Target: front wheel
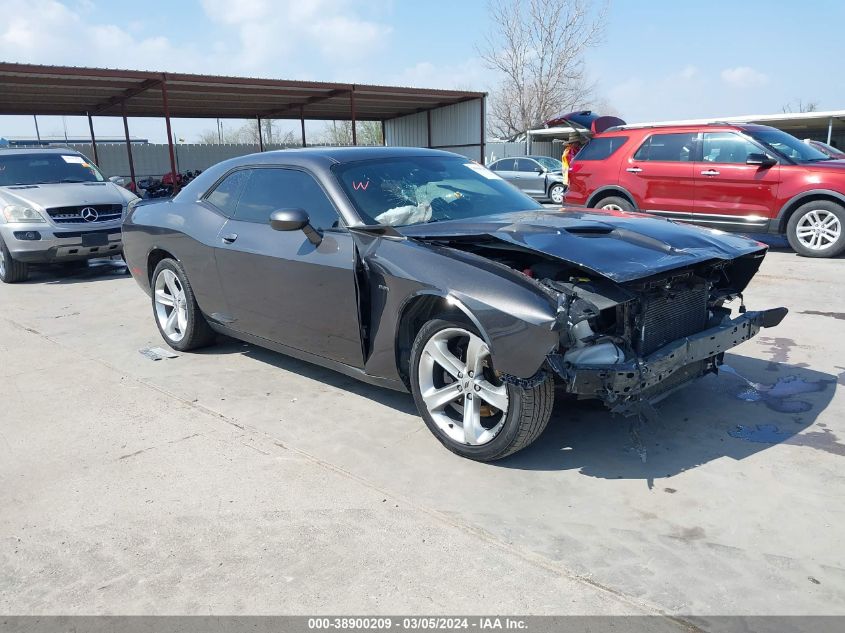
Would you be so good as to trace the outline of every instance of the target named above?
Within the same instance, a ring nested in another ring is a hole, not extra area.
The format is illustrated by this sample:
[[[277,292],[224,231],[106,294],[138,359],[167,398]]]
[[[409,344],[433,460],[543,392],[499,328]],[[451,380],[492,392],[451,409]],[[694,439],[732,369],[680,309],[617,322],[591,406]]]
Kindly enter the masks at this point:
[[[845,207],[832,201],[820,200],[806,203],[798,208],[789,219],[786,234],[791,247],[800,255],[808,257],[833,257],[845,251]]]
[[[557,183],[551,186],[549,190],[549,197],[551,201],[555,204],[562,204],[564,200],[565,188],[563,184]]]
[[[526,447],[538,438],[548,423],[554,400],[553,381],[548,378],[536,386],[526,387],[504,382],[494,369],[489,349],[474,327],[466,323],[444,319],[435,319],[425,324],[415,339],[411,353],[411,388],[417,408],[431,432],[450,450],[457,454],[474,460],[487,462],[501,459]]]
[[[197,303],[192,289],[184,270],[179,262],[173,259],[168,258],[162,260],[156,267],[152,277],[152,306],[156,323],[162,336],[169,346],[180,351],[187,351],[209,345],[214,341],[215,335],[202,314]]]
[[[0,237],[0,282],[11,284],[26,281],[28,277],[29,268],[27,263],[15,260],[11,255],[4,241]]]

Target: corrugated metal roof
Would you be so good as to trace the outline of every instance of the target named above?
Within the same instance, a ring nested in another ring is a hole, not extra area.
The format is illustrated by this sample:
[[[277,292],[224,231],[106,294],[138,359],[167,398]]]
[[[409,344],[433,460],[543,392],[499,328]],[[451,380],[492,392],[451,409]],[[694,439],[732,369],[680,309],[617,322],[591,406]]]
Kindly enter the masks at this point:
[[[127,116],[162,116],[164,112],[163,94],[165,86],[170,116],[189,118],[255,118],[294,119],[347,120],[352,118],[353,102],[356,120],[384,120],[484,97],[486,93],[406,87],[299,81],[93,68],[0,63],[0,114],[77,115],[120,116],[125,108]]]

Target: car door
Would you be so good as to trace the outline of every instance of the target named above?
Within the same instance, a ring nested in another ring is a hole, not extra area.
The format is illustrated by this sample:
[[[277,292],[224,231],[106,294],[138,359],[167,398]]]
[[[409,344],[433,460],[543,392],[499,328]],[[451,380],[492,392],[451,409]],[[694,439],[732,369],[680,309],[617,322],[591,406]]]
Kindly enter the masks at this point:
[[[619,182],[635,199],[640,210],[656,213],[677,219],[688,219],[694,207],[695,184],[693,159],[697,134],[693,132],[653,133],[625,160],[619,173]]]
[[[516,167],[520,177],[519,181],[521,189],[527,194],[534,197],[541,197],[545,195],[545,171],[538,162],[530,158],[516,158]]]
[[[781,179],[781,169],[779,164],[747,164],[749,155],[767,155],[764,149],[736,132],[729,131],[702,132],[700,158],[695,164],[696,191],[693,221],[718,228],[739,229],[764,229],[777,204],[778,187]]]
[[[256,167],[249,169],[249,177],[238,200],[234,215],[221,229],[216,254],[217,266],[231,314],[234,329],[353,366],[361,367],[363,363],[354,272],[355,249],[351,236],[341,224],[339,215],[325,192],[311,174],[297,168]],[[322,243],[313,245],[302,231],[275,231],[269,224],[270,215],[274,210],[303,208],[309,215],[312,226],[323,233]]]
[[[515,186],[520,187],[519,183],[521,179],[520,173],[516,171],[516,159],[510,158],[504,158],[495,162],[491,167],[492,170],[503,179]]]

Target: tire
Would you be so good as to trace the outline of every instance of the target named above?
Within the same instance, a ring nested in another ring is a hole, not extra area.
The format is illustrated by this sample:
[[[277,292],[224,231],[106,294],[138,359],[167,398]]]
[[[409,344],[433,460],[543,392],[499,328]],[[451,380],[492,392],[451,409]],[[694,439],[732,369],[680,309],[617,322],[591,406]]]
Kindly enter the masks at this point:
[[[0,238],[0,280],[4,283],[10,284],[22,282],[28,279],[29,268],[27,263],[18,261],[13,258],[2,238]]]
[[[411,390],[417,407],[428,428],[447,449],[463,457],[482,462],[490,462],[504,458],[530,445],[541,435],[549,420],[554,400],[553,380],[549,377],[534,387],[526,388],[500,381],[493,370],[488,348],[472,325],[447,316],[429,321],[422,327],[415,340],[411,352],[410,368]],[[465,409],[469,398],[478,414],[468,436],[464,421],[471,412]],[[497,409],[490,401],[500,405]]]
[[[162,337],[169,346],[178,351],[188,351],[210,345],[215,339],[215,334],[208,324],[197,303],[187,275],[179,262],[169,257],[159,262],[154,271],[151,280],[152,295],[151,300],[154,319]]]
[[[787,224],[786,236],[791,247],[801,256],[821,258],[834,257],[845,251],[845,207],[835,202],[823,200],[809,202],[802,205],[792,214]]]
[[[611,196],[600,199],[595,205],[595,208],[603,209],[613,211],[618,211],[631,212],[635,211],[634,205],[625,198],[615,196]]]
[[[564,196],[566,189],[564,185],[560,183],[554,183],[549,189],[548,196],[552,203],[557,204],[563,204],[564,200]]]

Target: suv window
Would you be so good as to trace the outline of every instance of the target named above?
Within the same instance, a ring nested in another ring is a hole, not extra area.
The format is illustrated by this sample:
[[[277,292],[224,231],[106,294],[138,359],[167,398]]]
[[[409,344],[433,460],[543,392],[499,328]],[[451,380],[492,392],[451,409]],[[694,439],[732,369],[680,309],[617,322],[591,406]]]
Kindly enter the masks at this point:
[[[299,170],[278,168],[255,168],[249,170],[249,178],[238,201],[235,216],[237,220],[267,224],[272,212],[281,209],[301,208],[307,212],[311,223],[315,228],[326,229],[339,226],[339,215],[323,190],[311,175]]]
[[[493,171],[513,171],[514,169],[515,159],[501,159],[494,164]]]
[[[223,179],[211,193],[206,196],[206,200],[212,204],[229,217],[233,217],[235,212],[236,206],[244,185],[248,178],[249,174],[248,170],[243,169],[231,173]]]
[[[577,154],[575,158],[577,161],[590,160],[602,160],[608,158],[623,145],[627,142],[628,137],[624,136],[616,136],[612,137],[599,137],[592,140],[583,148]]]
[[[702,161],[726,164],[745,164],[749,153],[763,153],[761,149],[736,133],[728,132],[709,132],[702,135]]]
[[[694,142],[696,137],[696,133],[668,133],[666,134],[655,134],[648,138],[632,157],[636,160],[649,161],[683,162],[690,161]]]

